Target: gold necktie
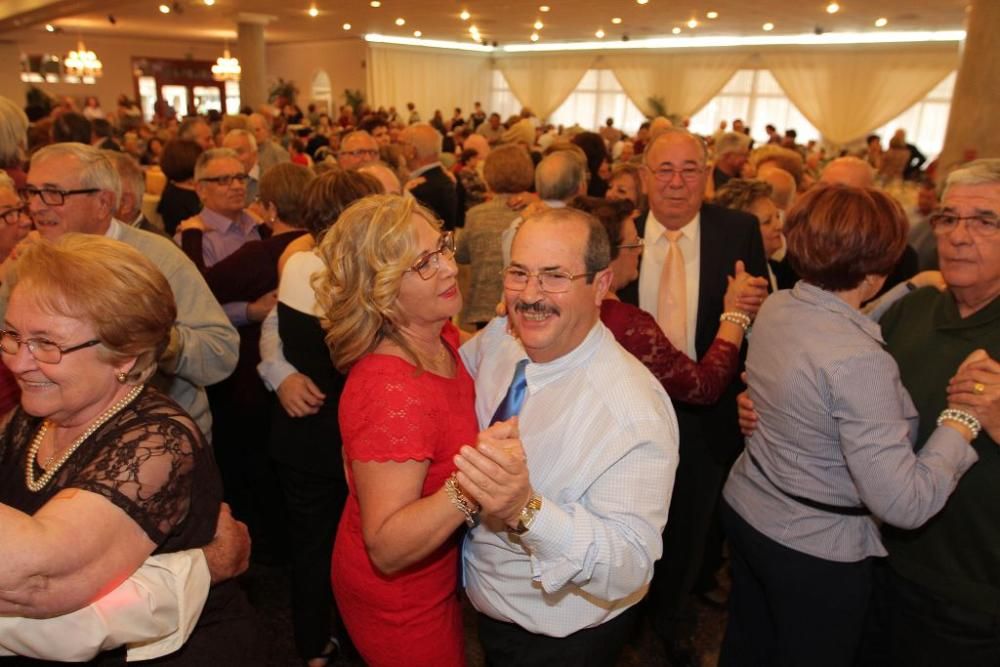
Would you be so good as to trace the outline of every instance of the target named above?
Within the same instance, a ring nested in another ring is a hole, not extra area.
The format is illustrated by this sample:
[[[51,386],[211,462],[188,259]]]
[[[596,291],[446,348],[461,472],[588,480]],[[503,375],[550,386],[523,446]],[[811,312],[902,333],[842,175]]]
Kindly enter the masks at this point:
[[[686,279],[683,255],[678,242],[683,233],[676,230],[668,230],[663,233],[670,244],[661,274],[658,295],[657,321],[667,337],[678,350],[687,354],[686,298]]]

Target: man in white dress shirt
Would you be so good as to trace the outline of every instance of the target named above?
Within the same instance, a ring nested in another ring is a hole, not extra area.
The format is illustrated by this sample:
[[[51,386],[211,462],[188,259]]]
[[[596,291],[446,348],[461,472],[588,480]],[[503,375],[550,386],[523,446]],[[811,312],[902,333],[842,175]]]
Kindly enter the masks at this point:
[[[459,484],[481,505],[482,522],[470,531],[464,546],[466,592],[479,613],[481,639],[490,665],[614,665],[635,621],[635,606],[645,594],[661,551],[660,533],[666,521],[678,455],[677,423],[668,396],[645,367],[621,347],[599,319],[599,308],[611,282],[609,241],[599,222],[581,211],[556,208],[524,221],[514,239],[511,263],[505,273],[505,301],[510,318],[496,318],[461,350],[463,361],[476,381],[476,408],[481,427],[488,426],[507,396],[517,369],[525,380],[525,397],[517,420],[500,422],[475,446],[465,446],[456,460]],[[518,428],[523,448],[503,449],[498,438],[517,437]]]

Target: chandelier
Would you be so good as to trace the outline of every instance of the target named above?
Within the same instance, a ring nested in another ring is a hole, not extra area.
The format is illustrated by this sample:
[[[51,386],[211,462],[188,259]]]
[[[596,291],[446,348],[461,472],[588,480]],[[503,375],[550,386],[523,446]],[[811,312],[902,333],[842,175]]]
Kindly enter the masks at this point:
[[[241,67],[237,58],[231,56],[228,46],[224,50],[223,56],[218,58],[216,64],[211,67],[214,81],[239,81],[241,74]]]
[[[103,64],[98,58],[95,52],[87,50],[82,40],[78,42],[77,50],[69,52],[63,63],[66,74],[71,76],[96,78],[102,75]]]

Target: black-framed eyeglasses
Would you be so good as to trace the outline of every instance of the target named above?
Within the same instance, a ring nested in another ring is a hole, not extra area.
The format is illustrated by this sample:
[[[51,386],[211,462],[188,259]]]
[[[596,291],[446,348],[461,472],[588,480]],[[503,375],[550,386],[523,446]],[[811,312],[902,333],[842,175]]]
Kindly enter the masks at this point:
[[[642,238],[638,238],[634,243],[621,244],[616,247],[619,249],[642,249],[644,246],[644,241]]]
[[[102,191],[98,188],[89,188],[68,190],[55,188],[39,188],[31,186],[27,186],[18,190],[18,195],[25,204],[29,204],[31,199],[36,196],[39,197],[44,204],[50,206],[60,206],[64,205],[66,198],[71,196],[82,195],[91,195]]]
[[[249,176],[246,174],[228,174],[212,177],[204,177],[198,180],[201,182],[207,182],[214,183],[223,187],[228,187],[235,183],[242,185],[246,184],[249,180]]]
[[[524,291],[532,277],[537,278],[540,291],[551,294],[566,293],[571,287],[573,282],[581,278],[591,278],[597,274],[594,272],[576,274],[555,270],[545,270],[537,272],[531,272],[518,266],[509,266],[501,272],[504,288],[516,291]]]
[[[36,338],[24,339],[16,332],[5,330],[0,330],[0,348],[5,354],[16,355],[22,344],[26,345],[30,353],[37,361],[48,364],[58,364],[64,355],[97,345],[101,342],[95,339],[73,346],[64,348],[52,341],[42,338]]]
[[[423,280],[429,280],[437,273],[440,267],[441,256],[448,260],[454,256],[456,248],[454,233],[450,231],[443,233],[440,238],[437,249],[422,255],[411,266],[408,271],[416,272]]]
[[[983,214],[971,216],[960,216],[946,212],[937,212],[930,216],[929,223],[936,235],[946,235],[956,229],[960,221],[965,221],[967,230],[973,235],[985,237],[994,236],[1000,227],[1000,219],[997,215]]]
[[[678,169],[670,165],[665,165],[655,168],[647,166],[647,170],[651,171],[657,181],[669,183],[673,181],[675,176],[679,174],[683,181],[689,183],[695,180],[704,172],[705,168],[701,166],[686,165]]]
[[[20,205],[3,209],[0,213],[0,219],[7,225],[15,225],[19,223],[22,215],[26,216],[30,215],[26,204],[22,203]]]

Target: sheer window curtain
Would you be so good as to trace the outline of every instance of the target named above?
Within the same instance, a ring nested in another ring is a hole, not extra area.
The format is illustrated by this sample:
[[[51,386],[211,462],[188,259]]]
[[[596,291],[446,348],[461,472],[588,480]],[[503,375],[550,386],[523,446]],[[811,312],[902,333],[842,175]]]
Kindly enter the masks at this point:
[[[761,56],[763,66],[770,70],[787,95],[803,114],[822,134],[825,140],[834,144],[846,144],[864,137],[873,128],[880,127],[920,100],[958,66],[958,47],[940,48],[924,48],[893,44],[893,49],[867,49],[859,47],[815,50],[808,52],[796,50],[763,52]]]
[[[367,77],[369,100],[373,106],[395,106],[405,120],[406,102],[414,102],[423,121],[430,121],[435,109],[440,109],[445,119],[451,118],[453,107],[461,107],[466,114],[471,111],[473,103],[477,101],[488,104],[490,97],[491,60],[489,54],[484,54],[377,45],[371,45],[368,52]]]
[[[612,70],[631,101],[647,116],[656,115],[648,100],[652,97],[661,98],[668,113],[683,117],[693,115],[713,98],[737,71],[748,62],[750,55],[738,52],[711,52],[700,50],[696,52],[679,52],[606,55],[603,60]]]
[[[561,105],[572,92],[597,58],[594,54],[564,53],[505,56],[496,58],[496,66],[501,70],[511,90],[521,103],[532,110],[539,119],[545,120]]]

